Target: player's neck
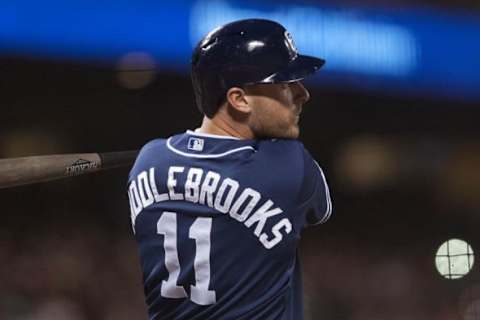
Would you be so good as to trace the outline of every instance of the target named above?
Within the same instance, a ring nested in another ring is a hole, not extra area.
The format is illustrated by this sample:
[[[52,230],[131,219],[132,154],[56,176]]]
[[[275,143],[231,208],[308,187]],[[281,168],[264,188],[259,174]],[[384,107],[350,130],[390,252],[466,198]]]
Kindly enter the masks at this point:
[[[243,124],[235,123],[224,118],[221,114],[217,114],[212,118],[210,119],[206,117],[203,118],[202,125],[196,131],[209,134],[225,136],[230,136],[235,137],[241,139],[254,139],[254,136],[249,127]]]

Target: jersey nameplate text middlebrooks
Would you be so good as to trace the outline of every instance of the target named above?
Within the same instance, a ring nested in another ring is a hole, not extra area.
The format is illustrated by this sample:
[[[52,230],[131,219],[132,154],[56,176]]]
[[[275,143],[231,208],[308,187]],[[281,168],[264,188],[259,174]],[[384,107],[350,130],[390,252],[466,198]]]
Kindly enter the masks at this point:
[[[182,166],[170,166],[168,170],[168,178],[165,182],[168,192],[159,194],[155,176],[155,168],[151,167],[148,171],[142,171],[131,183],[128,190],[132,213],[132,225],[135,226],[135,219],[141,211],[155,203],[172,200],[185,201],[207,206],[228,215],[248,228],[254,227],[252,231],[265,248],[270,249],[282,241],[284,234],[289,234],[292,230],[292,224],[288,218],[284,218],[279,221],[269,230],[264,230],[267,219],[283,213],[282,209],[275,205],[271,199],[266,199],[255,189],[242,187],[237,180],[226,177],[222,177],[219,173],[212,171],[205,172],[202,168],[190,168]],[[184,186],[179,185],[177,180],[179,175],[187,175]]]

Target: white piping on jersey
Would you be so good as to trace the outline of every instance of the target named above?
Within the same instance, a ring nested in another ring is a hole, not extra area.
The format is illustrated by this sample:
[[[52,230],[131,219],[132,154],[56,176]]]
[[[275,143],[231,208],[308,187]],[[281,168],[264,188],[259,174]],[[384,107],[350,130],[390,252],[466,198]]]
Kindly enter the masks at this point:
[[[330,194],[328,185],[324,174],[323,171],[317,162],[314,159],[314,161],[318,168],[320,172],[324,183],[326,198],[327,202],[327,206],[326,211],[322,219],[316,223],[315,224],[315,225],[324,223],[325,222],[329,219],[332,213],[332,206]]]
[[[198,136],[211,138],[226,139],[240,140],[240,138],[235,137],[231,136],[221,135],[211,134],[199,132],[197,131],[187,130],[186,133],[189,134]]]
[[[171,137],[166,142],[168,148],[173,152],[186,157],[199,158],[217,158],[221,157],[237,152],[245,150],[252,150],[255,152],[257,151],[251,146],[246,146],[238,148],[232,149],[228,151],[218,154],[194,154],[181,151],[174,148],[170,143]]]

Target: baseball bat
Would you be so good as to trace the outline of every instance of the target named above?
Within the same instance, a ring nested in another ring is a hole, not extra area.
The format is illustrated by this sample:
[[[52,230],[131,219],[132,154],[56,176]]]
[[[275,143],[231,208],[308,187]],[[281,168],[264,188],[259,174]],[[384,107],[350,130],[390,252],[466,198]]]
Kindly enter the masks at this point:
[[[0,189],[5,188],[42,182],[80,175],[112,168],[132,165],[139,151],[121,151],[119,152],[93,153],[63,154],[0,159]]]

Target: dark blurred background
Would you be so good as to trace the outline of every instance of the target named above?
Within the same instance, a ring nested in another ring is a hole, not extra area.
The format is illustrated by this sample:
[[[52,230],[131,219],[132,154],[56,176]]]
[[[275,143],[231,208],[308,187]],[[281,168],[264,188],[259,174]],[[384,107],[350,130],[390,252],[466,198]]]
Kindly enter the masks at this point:
[[[24,0],[29,7],[0,3],[0,43],[1,105],[0,128],[0,158],[62,153],[97,152],[138,149],[147,141],[198,127],[202,117],[196,109],[188,73],[188,53],[193,42],[176,35],[195,25],[181,27],[180,15],[189,16],[192,24],[195,9],[203,13],[215,3],[223,10],[228,6],[230,15],[220,16],[225,20],[238,18],[231,13],[238,9],[244,15],[275,17],[301,34],[303,19],[293,16],[296,6],[323,11],[322,23],[327,25],[329,15],[348,17],[335,28],[346,31],[341,23],[353,23],[360,29],[365,22],[371,35],[332,34],[342,40],[336,44],[325,31],[327,47],[307,46],[318,39],[301,35],[297,45],[327,58],[325,71],[306,83],[312,98],[303,111],[301,139],[324,169],[332,192],[334,214],[328,223],[305,231],[300,247],[304,271],[306,319],[480,320],[480,294],[478,262],[464,278],[452,280],[441,277],[435,266],[435,255],[440,245],[451,238],[465,239],[475,251],[480,247],[478,228],[480,220],[480,149],[478,120],[480,116],[480,48],[480,15],[478,3],[470,1],[382,1],[327,3],[316,1],[264,3],[221,1],[192,1],[182,5],[192,9],[189,14],[179,13],[174,28],[151,12],[152,1],[92,4],[65,3],[49,0],[43,7]],[[30,320],[85,319],[146,319],[137,251],[131,230],[126,185],[127,167],[58,181],[0,190],[0,203],[3,213],[0,225],[0,319]],[[410,32],[409,51],[398,51],[388,35],[404,26],[400,39]],[[374,41],[376,47],[338,49],[357,36],[360,42]],[[74,10],[80,25],[57,19],[57,14]],[[167,43],[179,46],[173,50],[159,48],[165,32],[175,35]],[[406,68],[402,55],[415,49],[414,64]],[[399,54],[400,64],[380,56],[382,52]],[[355,58],[370,64],[370,69],[356,69]],[[164,5],[172,10],[158,10],[158,15],[172,15],[176,5]],[[124,23],[129,26],[126,37],[114,27]],[[131,16],[118,13],[127,7],[132,10]],[[141,26],[132,25],[135,19],[144,19]],[[93,11],[97,20],[87,24]],[[329,57],[334,63],[328,68]]]

